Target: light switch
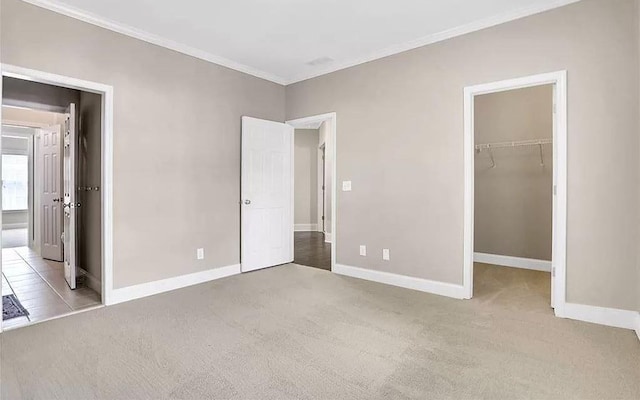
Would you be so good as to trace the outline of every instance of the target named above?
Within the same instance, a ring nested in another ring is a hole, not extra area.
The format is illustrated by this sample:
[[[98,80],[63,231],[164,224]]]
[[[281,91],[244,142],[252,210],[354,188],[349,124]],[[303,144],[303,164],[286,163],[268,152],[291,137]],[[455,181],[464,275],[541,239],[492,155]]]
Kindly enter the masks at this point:
[[[390,260],[390,256],[389,249],[383,249],[383,253],[382,258],[387,261]]]
[[[342,184],[342,191],[351,191],[352,189],[352,182],[350,181],[343,181]]]
[[[366,256],[366,245],[360,245],[360,256]]]

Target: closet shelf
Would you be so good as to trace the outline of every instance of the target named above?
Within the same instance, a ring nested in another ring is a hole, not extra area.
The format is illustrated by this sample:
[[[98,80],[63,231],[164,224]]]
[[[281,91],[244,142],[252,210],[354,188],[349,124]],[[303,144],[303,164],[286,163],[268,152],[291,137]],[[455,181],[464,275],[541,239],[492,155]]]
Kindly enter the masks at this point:
[[[510,147],[531,146],[535,146],[549,144],[553,143],[553,139],[529,139],[531,140],[526,140],[506,142],[487,143],[483,144],[477,144],[475,147],[476,150],[481,151],[487,149],[503,148]]]
[[[480,144],[476,145],[475,148],[477,153],[481,153],[483,150],[487,150],[489,154],[491,162],[492,163],[491,168],[496,168],[496,163],[493,154],[492,150],[498,148],[522,147],[523,146],[539,146],[540,162],[540,166],[544,167],[544,158],[543,145],[553,143],[553,139],[529,139],[531,140],[526,140],[507,142],[503,142]]]

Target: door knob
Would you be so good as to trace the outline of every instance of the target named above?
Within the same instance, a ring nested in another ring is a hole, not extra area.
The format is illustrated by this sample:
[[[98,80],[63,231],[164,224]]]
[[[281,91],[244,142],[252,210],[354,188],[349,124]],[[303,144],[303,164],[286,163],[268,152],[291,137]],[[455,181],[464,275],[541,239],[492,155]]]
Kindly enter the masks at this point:
[[[251,203],[251,201],[247,199],[247,200],[244,201],[245,206],[246,205],[250,205]]]

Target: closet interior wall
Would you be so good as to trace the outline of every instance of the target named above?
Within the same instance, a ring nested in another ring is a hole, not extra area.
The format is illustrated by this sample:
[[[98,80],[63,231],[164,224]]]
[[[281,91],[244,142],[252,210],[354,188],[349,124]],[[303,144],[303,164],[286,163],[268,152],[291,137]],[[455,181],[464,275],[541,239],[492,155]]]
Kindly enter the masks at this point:
[[[531,141],[531,145],[476,150],[475,163],[475,235],[474,252],[480,253],[551,261],[552,232],[553,145],[548,140],[541,146],[534,144],[539,140],[552,139],[553,133],[553,85],[547,85],[477,96],[475,100],[475,145],[510,142]]]

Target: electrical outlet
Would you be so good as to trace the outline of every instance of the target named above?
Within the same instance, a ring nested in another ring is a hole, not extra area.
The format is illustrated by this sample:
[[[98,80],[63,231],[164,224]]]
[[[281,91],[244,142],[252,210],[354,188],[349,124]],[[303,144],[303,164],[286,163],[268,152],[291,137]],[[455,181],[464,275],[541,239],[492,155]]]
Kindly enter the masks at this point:
[[[204,249],[202,248],[198,248],[197,251],[197,259],[199,260],[203,260],[204,258]]]
[[[360,245],[360,251],[359,249],[360,255],[361,256],[366,256],[366,245]]]
[[[383,249],[383,253],[382,256],[383,260],[387,261],[390,260],[390,256],[389,249]]]
[[[342,191],[351,191],[352,189],[352,182],[350,181],[343,181],[342,184]]]

